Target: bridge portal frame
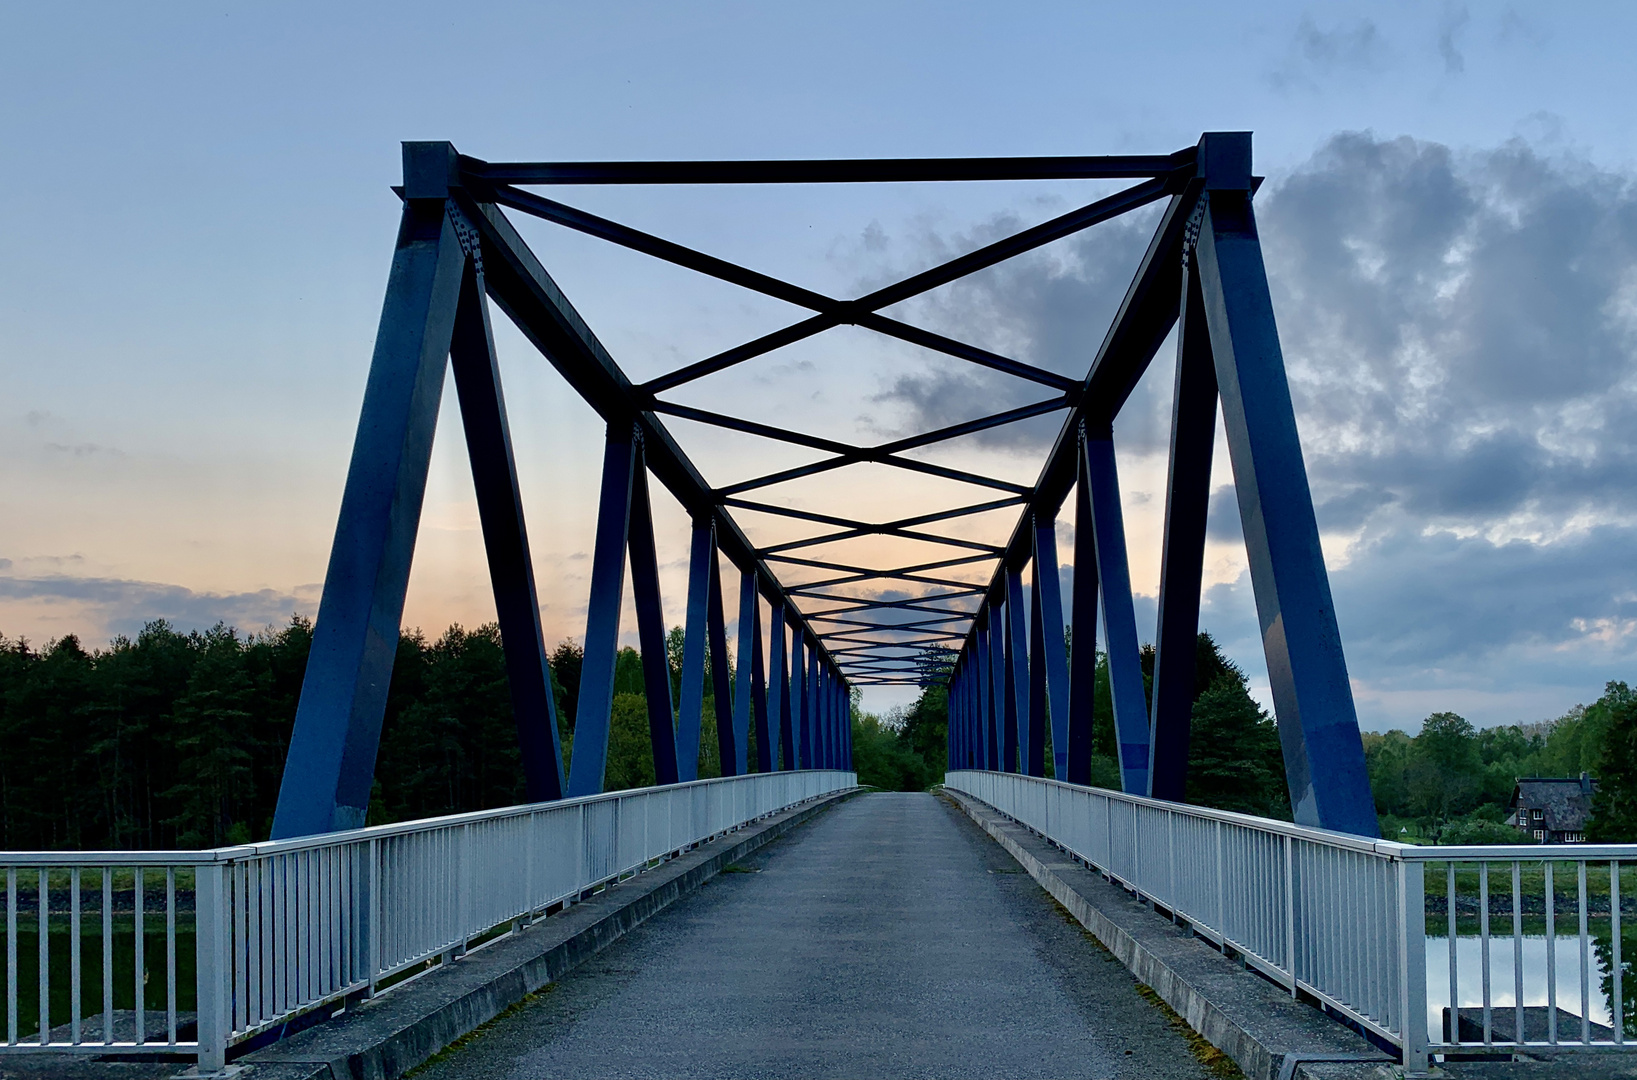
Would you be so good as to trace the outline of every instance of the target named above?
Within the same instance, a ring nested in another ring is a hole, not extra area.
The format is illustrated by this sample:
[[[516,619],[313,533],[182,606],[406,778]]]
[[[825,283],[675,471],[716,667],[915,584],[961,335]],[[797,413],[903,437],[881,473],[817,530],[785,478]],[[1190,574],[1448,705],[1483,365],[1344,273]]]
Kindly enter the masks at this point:
[[[361,826],[367,806],[445,370],[452,361],[504,646],[529,800],[592,794],[602,789],[626,558],[630,560],[657,778],[665,784],[694,778],[706,651],[717,702],[728,703],[718,549],[739,569],[753,599],[741,605],[740,642],[759,637],[758,596],[770,605],[769,672],[754,662],[717,729],[724,773],[747,770],[746,742],[754,723],[760,768],[836,767],[850,760],[850,687],[926,680],[926,656],[959,645],[950,672],[950,764],[1043,774],[1049,723],[1054,774],[1088,780],[1095,648],[1059,662],[1052,654],[1064,631],[1051,527],[1069,489],[1078,486],[1072,623],[1092,642],[1098,608],[1104,621],[1123,784],[1131,792],[1183,798],[1216,401],[1221,399],[1293,806],[1299,822],[1370,835],[1377,826],[1255,226],[1249,133],[1206,133],[1197,146],[1164,156],[765,162],[490,163],[458,154],[450,143],[405,143],[402,223],[275,820],[275,838]],[[1127,178],[1138,184],[854,300],[837,300],[550,200],[523,187],[570,184],[761,184]],[[661,393],[843,324],[857,326],[1049,388],[1055,396],[968,422],[866,447],[666,401]],[[566,778],[512,449],[487,306],[492,299],[608,424],[573,766]],[[1085,380],[1077,380],[883,316],[882,309],[1140,207],[1164,201],[1158,228]],[[812,310],[810,318],[637,385],[626,377],[505,217],[509,208]],[[1179,317],[1183,319],[1171,447],[1152,713],[1143,694],[1111,424]],[[865,461],[972,484],[992,493],[985,501],[887,523],[810,513],[744,497],[749,491]],[[910,457],[907,452],[1059,410],[1068,413],[1038,481],[1031,488]],[[646,477],[651,471],[694,519],[680,715],[674,723]],[[713,489],[664,428],[668,415],[823,451],[821,461]],[[793,553],[868,534],[927,541],[962,549],[956,557],[881,570]],[[1022,511],[1011,541],[999,547],[927,530],[926,526],[1013,505]],[[728,511],[769,513],[835,527],[836,531],[758,549]],[[879,581],[939,588],[904,601],[835,590]],[[771,564],[835,570],[839,577],[784,587]],[[997,563],[988,587],[935,573],[988,560]],[[839,604],[805,614],[798,600]]]

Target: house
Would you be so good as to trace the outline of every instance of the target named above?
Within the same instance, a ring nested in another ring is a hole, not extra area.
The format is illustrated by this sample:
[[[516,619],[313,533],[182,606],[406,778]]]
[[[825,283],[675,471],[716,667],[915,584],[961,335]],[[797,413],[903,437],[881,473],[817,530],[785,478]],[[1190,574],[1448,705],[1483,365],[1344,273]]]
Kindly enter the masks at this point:
[[[1537,843],[1578,843],[1584,841],[1586,822],[1591,812],[1592,797],[1597,783],[1584,771],[1578,778],[1518,778],[1509,806],[1512,812],[1506,822],[1526,832]]]

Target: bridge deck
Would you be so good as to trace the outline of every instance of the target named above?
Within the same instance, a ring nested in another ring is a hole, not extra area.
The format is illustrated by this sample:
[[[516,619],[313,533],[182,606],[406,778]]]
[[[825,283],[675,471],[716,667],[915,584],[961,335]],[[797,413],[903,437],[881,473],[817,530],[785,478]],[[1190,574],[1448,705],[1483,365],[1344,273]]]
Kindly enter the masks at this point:
[[[900,1076],[1209,1077],[1165,1016],[1141,997],[1128,971],[1063,914],[1008,856],[956,812],[928,794],[874,794],[851,799],[739,865],[752,873],[726,873],[653,919],[558,985],[420,1074],[428,1080],[458,1077]]]

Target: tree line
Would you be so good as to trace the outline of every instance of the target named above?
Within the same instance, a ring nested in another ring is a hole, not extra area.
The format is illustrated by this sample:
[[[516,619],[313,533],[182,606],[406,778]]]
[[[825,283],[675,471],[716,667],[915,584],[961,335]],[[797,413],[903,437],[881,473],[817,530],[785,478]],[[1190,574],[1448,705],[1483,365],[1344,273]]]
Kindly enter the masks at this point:
[[[245,636],[228,627],[183,633],[162,620],[150,623],[135,638],[118,637],[104,649],[88,650],[71,634],[38,649],[0,634],[0,849],[155,849],[204,847],[264,839],[268,836],[312,636],[311,621],[297,617],[281,628]],[[516,804],[523,799],[523,782],[499,630],[492,623],[470,630],[454,625],[434,640],[415,630],[401,635],[392,675],[368,818],[372,824]],[[654,782],[640,655],[627,647],[617,657],[606,784],[610,791]],[[564,641],[551,655],[560,736],[568,762],[582,655],[579,644]],[[706,677],[700,776],[720,776],[712,682]],[[677,627],[667,641],[674,693],[679,692],[682,631]]]
[[[38,649],[0,634],[0,849],[184,849],[263,839],[268,835],[312,634],[311,622],[298,616],[282,627],[246,636],[226,626],[184,633],[162,621],[90,651],[72,634]],[[1637,696],[1623,683],[1610,683],[1603,698],[1553,721],[1478,730],[1454,713],[1434,713],[1416,733],[1365,734],[1366,758],[1385,836],[1474,844],[1519,838],[1502,823],[1515,776],[1595,774],[1600,782],[1590,839],[1637,840]],[[524,795],[499,630],[491,623],[471,630],[454,625],[435,639],[410,630],[399,638],[367,820],[379,823],[516,804]],[[1193,803],[1288,820],[1290,811],[1276,722],[1250,697],[1243,672],[1205,633],[1198,638],[1187,800]],[[894,790],[923,790],[941,780],[946,759],[947,690],[935,679],[911,705],[878,717],[853,707],[854,755],[862,783]],[[654,781],[641,656],[628,647],[617,657],[605,789],[642,787]],[[550,656],[564,764],[571,759],[583,651],[566,640]],[[1093,784],[1119,787],[1106,657],[1097,656]],[[713,681],[706,677],[699,776],[720,776]],[[674,627],[666,643],[674,698],[679,693],[683,632]],[[1151,682],[1155,652],[1143,647],[1144,682]]]
[[[1225,656],[1209,633],[1198,635],[1186,800],[1193,804],[1290,820],[1290,807],[1276,725],[1250,696],[1244,671]],[[862,783],[895,790],[920,790],[942,780],[946,763],[947,689],[941,683],[924,689],[913,704],[883,717],[868,715],[855,717],[854,760]],[[1121,787],[1106,655],[1098,651],[1094,694],[1092,784],[1117,790]],[[1141,655],[1145,686],[1151,699],[1155,649],[1146,644]],[[1047,728],[1046,774],[1053,774],[1050,724]],[[1073,654],[1072,632],[1065,635],[1065,650]]]

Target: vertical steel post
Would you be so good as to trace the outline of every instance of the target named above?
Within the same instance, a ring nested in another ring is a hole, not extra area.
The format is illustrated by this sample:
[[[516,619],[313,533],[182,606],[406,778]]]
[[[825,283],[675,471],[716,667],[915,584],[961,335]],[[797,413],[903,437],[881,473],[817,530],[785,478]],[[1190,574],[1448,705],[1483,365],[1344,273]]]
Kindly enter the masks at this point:
[[[1041,608],[1041,572],[1037,561],[1031,575],[1029,614],[1029,645],[1028,666],[1029,670],[1028,733],[1027,741],[1028,759],[1024,770],[1028,775],[1044,777],[1045,773],[1045,737],[1047,721],[1047,679],[1045,661],[1045,636]]]
[[[201,1074],[216,1073],[226,1068],[227,1041],[232,1027],[230,984],[232,968],[226,864],[211,861],[195,868],[195,925],[198,1070]],[[112,1041],[112,1034],[105,1029],[105,1041]],[[42,1033],[48,1026],[42,1023]]]
[[[450,353],[497,612],[524,775],[526,801],[537,802],[562,798],[565,788],[558,722],[506,409],[479,259],[469,258],[461,290]]]
[[[752,570],[740,572],[740,607],[737,637],[738,663],[735,674],[735,695],[733,707],[733,722],[738,744],[736,748],[741,762],[740,775],[749,772],[748,742],[753,710],[755,714],[758,772],[769,772],[766,753],[765,704],[757,702],[757,696],[761,693],[759,624],[756,572]]]
[[[806,641],[806,653],[808,666],[803,705],[803,742],[802,749],[804,768],[819,768],[818,725],[819,661],[817,643],[813,641]]]
[[[806,727],[804,681],[805,667],[803,661],[803,639],[799,621],[790,617],[790,660],[788,700],[792,740],[789,745],[789,758],[793,769],[803,769],[808,767],[807,751],[809,743]]]
[[[990,751],[992,764],[990,768],[995,771],[1012,771],[1011,760],[1007,755],[1007,720],[1008,708],[1006,644],[1001,599],[991,595],[989,599],[989,661],[991,704]]]
[[[748,772],[748,709],[742,711],[735,707],[726,635],[725,602],[713,521],[708,569],[710,593],[707,609],[707,635],[714,711],[718,734],[717,742],[721,776],[740,776]]]
[[[1249,133],[1209,134],[1200,145],[1201,167],[1207,177],[1206,208],[1195,254],[1230,452],[1294,816],[1298,823],[1374,837],[1379,833],[1357,721],[1278,337],[1252,205]]]
[[[1049,712],[1052,734],[1054,779],[1065,780],[1068,776],[1070,695],[1068,661],[1064,646],[1064,626],[1060,579],[1057,559],[1055,520],[1037,515],[1034,524],[1035,600],[1042,629],[1045,670],[1043,703]]]
[[[607,430],[582,665],[569,767],[569,797],[600,794],[604,783],[629,530],[633,471],[640,467],[632,423],[610,423]]]
[[[1006,693],[1006,743],[1003,753],[1003,769],[1026,774],[1028,770],[1028,723],[1029,711],[1028,624],[1021,578],[1021,567],[1006,567],[1007,664],[1005,674]]]
[[[677,743],[665,625],[661,597],[647,473],[640,443],[637,447],[637,465],[632,476],[629,551],[634,600],[636,610],[656,785],[678,783]]]
[[[447,161],[442,188],[423,177],[417,153],[405,146],[406,197],[363,404],[272,828],[275,839],[360,827],[364,824],[386,703],[466,257],[447,211]]]
[[[674,741],[679,781],[687,782],[698,778],[707,637],[706,621],[710,598],[710,565],[714,558],[713,528],[709,519],[695,517],[692,529],[686,615],[680,691]],[[724,758],[723,775],[731,775],[731,758]],[[724,725],[719,717],[718,732]]]
[[[1179,330],[1161,573],[1151,727],[1150,797],[1182,801],[1186,793],[1187,765],[1195,679],[1199,616],[1217,402],[1217,386],[1198,272],[1185,264],[1183,275],[1182,320]]]
[[[769,683],[764,669],[763,646],[760,615],[757,605],[757,592],[754,572],[747,572],[742,580],[747,584],[750,597],[751,629],[750,640],[751,704],[757,739],[757,771],[764,773],[775,771],[779,761],[779,727],[775,712],[768,699]]]
[[[1123,519],[1111,429],[1104,428],[1087,434],[1083,447],[1091,499],[1094,536],[1111,693],[1123,790],[1129,794],[1146,795],[1148,784],[1149,733],[1148,712],[1128,570]]]
[[[769,729],[776,729],[772,759],[772,769],[785,770],[794,768],[792,745],[792,719],[790,709],[785,636],[785,609],[782,603],[772,602],[770,608],[769,654],[770,660],[769,683]]]
[[[1083,422],[1079,430],[1080,450],[1077,456],[1077,477],[1075,501],[1074,573],[1072,588],[1072,647],[1069,700],[1067,779],[1072,783],[1090,785],[1094,742],[1097,621],[1099,594],[1095,537],[1086,454],[1084,450],[1085,431]]]

